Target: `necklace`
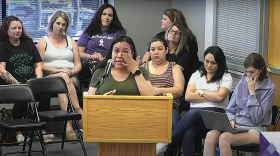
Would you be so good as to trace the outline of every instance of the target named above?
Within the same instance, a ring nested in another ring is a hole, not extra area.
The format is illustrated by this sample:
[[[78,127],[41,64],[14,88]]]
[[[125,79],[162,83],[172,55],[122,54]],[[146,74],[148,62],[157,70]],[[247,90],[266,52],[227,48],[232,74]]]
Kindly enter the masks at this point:
[[[58,47],[60,43],[63,39],[62,37],[58,42],[55,38],[55,42]]]

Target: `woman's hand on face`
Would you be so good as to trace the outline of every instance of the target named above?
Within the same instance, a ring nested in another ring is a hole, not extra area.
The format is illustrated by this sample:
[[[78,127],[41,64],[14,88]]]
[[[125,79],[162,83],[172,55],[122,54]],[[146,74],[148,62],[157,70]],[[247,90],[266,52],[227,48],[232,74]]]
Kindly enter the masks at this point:
[[[116,93],[116,89],[113,90],[105,93],[102,95],[114,95]]]
[[[139,65],[138,64],[140,63],[138,63],[140,59],[140,55],[139,57],[138,55],[135,61],[131,56],[127,54],[123,54],[124,63],[122,63],[130,72],[135,73],[135,71],[139,69]]]
[[[258,72],[254,79],[250,77],[246,77],[246,80],[248,85],[249,91],[250,93],[255,92],[255,88],[256,82],[257,81],[259,77],[259,73]]]

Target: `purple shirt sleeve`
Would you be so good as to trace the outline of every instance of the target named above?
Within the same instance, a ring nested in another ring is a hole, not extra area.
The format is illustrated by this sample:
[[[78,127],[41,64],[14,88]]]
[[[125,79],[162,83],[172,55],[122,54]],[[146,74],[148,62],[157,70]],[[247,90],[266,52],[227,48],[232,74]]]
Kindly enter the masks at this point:
[[[253,123],[258,124],[262,121],[269,111],[271,111],[271,109],[274,103],[275,95],[275,86],[274,86],[266,92],[266,95],[261,95],[264,96],[264,99],[257,99],[256,95],[249,95],[249,96],[245,109],[245,111],[247,111],[251,118]]]
[[[258,89],[256,89],[256,95],[250,95],[247,82],[246,82],[245,78],[242,78],[239,82],[235,89],[228,106],[227,109],[227,115],[230,121],[233,120],[237,123],[250,126],[265,126],[270,125],[271,121],[271,114],[272,116],[271,110],[274,103],[275,95],[275,86],[271,81],[271,79],[268,75],[266,82]]]
[[[227,109],[226,108],[227,115],[229,119],[229,121],[230,121],[234,120],[235,122],[235,115],[237,111],[236,96],[240,85],[240,81],[237,86],[236,86],[234,91],[229,102]]]
[[[77,43],[79,47],[86,47],[89,39],[89,37],[87,33],[86,34],[84,30],[83,32],[79,38],[79,39]]]

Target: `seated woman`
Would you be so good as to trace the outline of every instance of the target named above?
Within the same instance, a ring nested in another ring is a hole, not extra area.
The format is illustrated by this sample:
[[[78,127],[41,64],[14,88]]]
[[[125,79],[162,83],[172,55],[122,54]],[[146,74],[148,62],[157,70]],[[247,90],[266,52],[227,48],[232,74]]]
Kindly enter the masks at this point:
[[[37,77],[37,78],[42,77],[42,70],[41,63],[42,65],[42,60],[38,51],[33,41],[27,34],[25,30],[21,20],[17,17],[13,16],[8,16],[3,19],[3,22],[0,28],[0,85],[17,84],[22,83],[26,83],[27,80]],[[13,109],[13,119],[22,119],[27,108],[27,103],[21,104],[23,103],[15,103]],[[19,130],[16,135],[17,142],[24,142],[24,137]],[[46,141],[46,137],[44,134],[44,138]],[[40,102],[41,106],[43,104]]]
[[[139,67],[138,64],[139,56],[137,57],[136,49],[133,41],[129,36],[121,35],[114,40],[109,50],[107,55],[104,60],[100,64],[98,68],[93,75],[88,93],[90,95],[95,95],[97,88],[98,87],[105,69],[104,69],[106,65],[108,60],[111,59],[114,61],[114,65],[112,67],[110,72],[99,89],[97,94],[106,95],[133,95],[150,96],[154,96],[154,91],[150,81],[149,75],[147,71],[144,67]]]
[[[91,21],[88,26],[85,30],[81,35],[77,43],[79,47],[79,51],[81,60],[85,60],[90,58],[95,59],[99,61],[102,61],[107,54],[109,48],[113,41],[119,36],[126,33],[126,32],[118,18],[117,13],[115,9],[112,5],[106,3],[101,6],[98,9],[91,20]]]
[[[155,94],[156,95],[168,93],[172,93],[174,99],[173,100],[172,126],[172,130],[180,120],[180,113],[178,109],[180,107],[180,103],[179,98],[182,95],[183,91],[184,81],[184,77],[181,70],[178,66],[175,65],[175,62],[170,62],[166,60],[166,55],[168,51],[168,46],[167,42],[164,38],[158,37],[154,37],[156,38],[153,38],[150,44],[150,50],[151,58],[152,60],[147,63],[144,63],[143,66],[148,70],[150,77],[151,82],[154,88]]]
[[[83,112],[79,105],[78,101],[75,87],[73,84],[74,77],[78,74],[81,69],[81,64],[78,49],[77,43],[68,36],[63,34],[66,34],[69,27],[69,21],[70,23],[69,17],[65,12],[61,11],[56,11],[52,15],[48,24],[47,31],[49,34],[48,36],[44,36],[38,43],[37,47],[43,60],[43,64],[42,67],[44,74],[51,76],[60,76],[65,80],[70,96],[74,108],[78,113],[83,114]],[[68,122],[66,129],[66,136],[68,140],[78,139],[76,135],[72,128],[71,122]],[[68,99],[66,94],[59,94],[58,97],[59,103],[62,110],[67,110]],[[82,120],[79,122],[82,128]]]
[[[232,76],[228,73],[227,68],[225,56],[223,52],[219,47],[215,46],[210,46],[204,53],[204,65],[197,72],[193,73],[189,81],[185,96],[185,100],[191,102],[190,110],[184,115],[173,130],[172,135],[172,143],[168,145],[168,149],[166,150],[165,155],[172,155],[173,153],[175,143],[182,137],[182,143],[185,156],[189,156],[194,155],[194,140],[197,133],[201,131],[207,130],[201,117],[199,111],[201,109],[214,111],[219,112],[225,112],[225,109],[228,103],[228,95],[231,90],[232,86]],[[158,145],[158,150],[163,152],[166,147],[166,144]]]
[[[244,133],[234,134],[227,132],[222,133],[222,132],[215,130],[208,132],[205,142],[204,149],[204,156],[215,156],[215,151],[216,145],[219,144],[221,155],[232,155],[231,146],[240,146],[248,144],[260,144],[260,132],[266,131],[267,126],[271,125],[272,115],[272,108],[274,103],[275,95],[275,86],[272,82],[270,77],[267,74],[267,68],[264,60],[260,54],[254,53],[250,53],[244,62],[244,66],[246,74],[239,82],[236,87],[234,91],[228,106],[226,110],[227,115],[230,121],[232,128],[241,127],[250,131]]]
[[[106,3],[101,5],[95,13],[89,24],[79,38],[78,42],[80,58],[83,62],[82,63],[83,68],[80,74],[80,79],[84,87],[88,88],[92,75],[95,69],[92,65],[102,61],[107,54],[110,46],[115,39],[119,36],[126,33],[126,31],[119,20],[117,13],[115,9],[112,5]]]

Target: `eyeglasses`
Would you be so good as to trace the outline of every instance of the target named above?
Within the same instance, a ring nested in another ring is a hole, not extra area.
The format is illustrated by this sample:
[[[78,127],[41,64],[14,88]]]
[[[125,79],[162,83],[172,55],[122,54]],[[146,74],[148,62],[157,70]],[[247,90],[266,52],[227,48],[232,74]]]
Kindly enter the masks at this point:
[[[169,33],[174,33],[176,35],[181,35],[182,32],[180,31],[176,31],[172,29],[171,30],[170,28]]]

